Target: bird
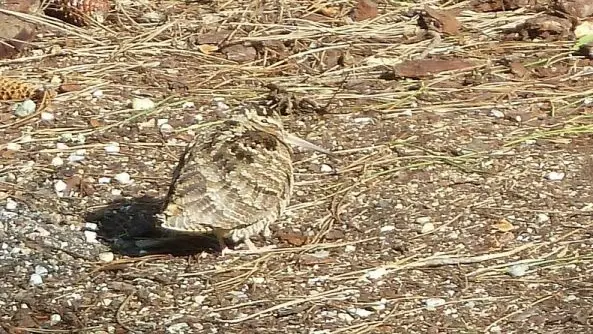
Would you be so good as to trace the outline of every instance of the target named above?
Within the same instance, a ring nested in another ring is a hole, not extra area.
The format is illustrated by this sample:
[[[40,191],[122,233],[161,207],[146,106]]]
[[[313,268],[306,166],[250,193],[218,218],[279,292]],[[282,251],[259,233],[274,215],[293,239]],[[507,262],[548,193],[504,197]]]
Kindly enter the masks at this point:
[[[264,106],[254,104],[240,106],[233,116],[199,130],[181,155],[172,176],[171,182],[161,211],[156,217],[162,228],[185,233],[212,234],[216,237],[223,256],[235,252],[228,247],[224,238],[230,239],[235,245],[241,242],[247,246],[249,252],[257,252],[262,250],[254,245],[250,237],[260,234],[269,235],[269,226],[279,218],[289,203],[294,185],[293,160],[293,145],[331,155],[330,151],[287,132],[284,128],[281,117],[274,111]]]

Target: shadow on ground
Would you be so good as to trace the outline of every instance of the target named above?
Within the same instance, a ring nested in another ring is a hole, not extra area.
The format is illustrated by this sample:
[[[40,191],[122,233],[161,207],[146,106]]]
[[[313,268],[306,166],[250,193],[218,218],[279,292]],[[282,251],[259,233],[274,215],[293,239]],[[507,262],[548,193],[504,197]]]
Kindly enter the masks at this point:
[[[198,254],[205,251],[209,252],[218,251],[216,240],[209,236],[183,234],[158,228],[158,222],[155,216],[162,206],[162,199],[145,196],[138,198],[117,200],[98,210],[88,213],[85,217],[85,221],[97,224],[98,228],[97,232],[100,239],[109,245],[114,253],[129,256],[141,256],[157,254],[170,254],[176,256],[184,256]]]

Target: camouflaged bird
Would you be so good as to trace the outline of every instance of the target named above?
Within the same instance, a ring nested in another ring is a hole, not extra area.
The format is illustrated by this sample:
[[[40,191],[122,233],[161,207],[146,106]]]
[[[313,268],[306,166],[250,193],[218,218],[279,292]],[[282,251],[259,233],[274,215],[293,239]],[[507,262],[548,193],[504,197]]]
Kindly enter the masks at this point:
[[[157,215],[163,228],[177,231],[214,234],[218,239],[223,255],[230,252],[223,239],[228,237],[235,243],[243,241],[251,251],[258,250],[249,238],[263,232],[268,232],[269,224],[275,222],[289,203],[294,183],[291,144],[326,153],[331,153],[326,150],[286,132],[278,115],[258,106],[242,106],[243,113],[207,128],[201,129],[182,155],[173,175],[172,181],[161,214]]]

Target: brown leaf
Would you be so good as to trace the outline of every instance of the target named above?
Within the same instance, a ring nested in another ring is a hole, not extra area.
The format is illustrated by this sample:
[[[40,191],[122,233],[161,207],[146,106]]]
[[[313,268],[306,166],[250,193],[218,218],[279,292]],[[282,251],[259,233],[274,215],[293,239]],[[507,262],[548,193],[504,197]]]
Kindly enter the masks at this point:
[[[0,13],[0,59],[14,56],[24,50],[30,41],[34,39],[36,32],[36,27],[32,24],[19,19],[14,16],[2,13]]]
[[[240,63],[249,62],[255,60],[257,56],[257,50],[251,46],[248,46],[240,44],[234,44],[236,45],[231,45],[223,48],[221,51],[227,55],[227,59]]]
[[[323,15],[329,17],[337,17],[340,13],[340,8],[338,7],[322,7],[318,9],[318,12]]]
[[[40,0],[5,0],[0,2],[0,8],[18,12],[27,13],[34,13],[40,10]]]
[[[394,67],[394,73],[396,76],[408,78],[421,78],[434,75],[446,71],[468,69],[477,65],[472,62],[458,59],[445,60],[447,59],[423,59],[421,60],[414,60],[406,61],[395,66]]]
[[[517,228],[513,225],[507,220],[503,218],[499,222],[492,225],[493,228],[500,232],[507,233]]]
[[[509,66],[511,73],[512,73],[521,78],[525,77],[526,76],[529,74],[529,71],[522,63],[514,61],[516,62],[510,62]]]
[[[359,0],[356,5],[351,11],[350,14],[351,18],[355,21],[362,21],[367,19],[371,19],[377,17],[378,13],[378,9],[376,3],[370,0]]]
[[[218,46],[211,44],[202,44],[198,46],[199,51],[207,55],[209,55],[214,52],[218,51]]]
[[[593,13],[593,2],[590,0],[557,0],[554,5],[560,10],[572,16],[579,18],[585,18],[591,16]]]
[[[82,89],[81,85],[77,84],[70,84],[64,83],[66,84],[61,84],[58,88],[58,92],[61,93],[65,93],[70,92],[79,91]]]
[[[73,192],[79,190],[82,182],[81,176],[75,175],[65,180],[66,188],[64,192],[67,196]]]
[[[293,232],[278,232],[278,238],[282,241],[289,243],[290,245],[297,246],[301,246],[305,244],[307,240],[307,237],[302,234]]]
[[[196,44],[208,44],[217,45],[222,42],[227,40],[227,38],[231,35],[232,31],[230,30],[222,30],[220,31],[210,32],[197,35],[195,40]]]
[[[435,23],[434,26],[438,31],[449,35],[453,35],[458,34],[461,27],[460,23],[452,12],[432,8],[425,6],[424,10],[429,17],[433,19]]]
[[[96,128],[102,126],[102,122],[96,119],[90,119],[89,123],[91,127]]]

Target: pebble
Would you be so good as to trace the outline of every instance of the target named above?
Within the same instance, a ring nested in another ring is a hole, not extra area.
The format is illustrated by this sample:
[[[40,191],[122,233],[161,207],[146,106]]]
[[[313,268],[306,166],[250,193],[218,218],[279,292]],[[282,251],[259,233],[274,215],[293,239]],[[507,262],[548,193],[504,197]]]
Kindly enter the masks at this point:
[[[95,223],[90,222],[86,222],[84,227],[86,230],[90,230],[95,231],[98,229],[98,225]]]
[[[536,216],[536,222],[539,223],[545,223],[549,221],[550,221],[550,217],[547,214],[543,213],[538,213]]]
[[[6,145],[6,149],[9,151],[19,151],[21,149],[21,145],[17,143],[7,143]]]
[[[505,114],[501,111],[496,109],[491,109],[489,113],[489,116],[497,118],[504,118]]]
[[[389,232],[395,230],[395,226],[393,225],[386,225],[388,226],[383,226],[380,228],[380,232],[382,233]]]
[[[98,243],[97,237],[97,233],[93,231],[87,231],[89,230],[85,231],[84,230],[85,239],[87,243]]]
[[[322,164],[320,168],[320,171],[324,173],[331,173],[333,170],[334,169],[330,166],[326,164]]]
[[[17,209],[18,203],[10,198],[7,198],[6,201],[6,207],[5,205],[6,210],[11,211],[15,211]]]
[[[137,110],[149,110],[154,108],[155,104],[151,99],[147,98],[134,98],[132,101],[132,109]]]
[[[156,123],[159,128],[163,125],[166,124],[168,124],[168,119],[164,118],[165,119],[158,119]]]
[[[425,300],[424,301],[425,305],[427,309],[432,310],[436,309],[436,307],[444,305],[446,302],[444,299],[440,298],[429,298]]]
[[[433,223],[429,222],[424,224],[423,224],[420,232],[423,234],[431,232],[435,230],[435,225]]]
[[[388,273],[386,269],[382,267],[374,270],[372,270],[366,273],[365,277],[369,279],[377,279],[387,274]]]
[[[55,117],[53,113],[46,112],[42,112],[40,116],[41,120],[46,121],[52,121],[56,118]]]
[[[56,144],[56,148],[60,150],[65,150],[69,149],[69,146],[67,144],[59,142],[59,143]]]
[[[52,314],[50,317],[50,326],[54,326],[59,323],[60,323],[62,319],[60,315],[58,314]]]
[[[14,114],[19,117],[26,117],[32,114],[36,109],[36,103],[30,99],[26,99],[21,103],[16,103],[13,107]]]
[[[61,180],[57,180],[54,185],[54,189],[58,197],[62,197],[64,195],[64,191],[68,188],[68,185],[64,182]]]
[[[350,323],[355,319],[352,316],[346,313],[340,313],[336,315],[338,316],[337,317],[342,320],[348,323]]]
[[[98,255],[99,260],[103,262],[112,262],[114,259],[114,254],[111,252],[103,252]]]
[[[56,167],[62,166],[64,163],[63,159],[59,157],[54,157],[51,162],[52,165]]]
[[[513,277],[521,277],[525,275],[529,269],[529,266],[526,264],[517,264],[510,266],[507,270],[507,272]]]
[[[49,272],[48,269],[41,265],[36,265],[34,269],[35,273],[41,276],[46,276],[48,273]]]
[[[546,175],[546,178],[551,181],[559,181],[564,179],[565,175],[565,173],[561,172],[551,172]]]
[[[170,133],[174,131],[174,129],[170,124],[166,123],[164,124],[162,124],[159,128],[161,132],[166,133]]]
[[[85,158],[84,156],[76,153],[72,153],[71,155],[70,153],[69,159],[68,157],[69,162],[78,162],[84,160]]]
[[[185,333],[190,327],[187,323],[183,322],[182,323],[178,323],[171,325],[166,328],[166,331],[169,333],[176,333],[174,334],[181,333]]]
[[[188,101],[187,101],[183,103],[182,108],[183,109],[194,109],[195,107],[195,106],[194,102]]]
[[[344,251],[347,253],[351,253],[355,251],[356,251],[356,246],[352,245],[346,245]]]
[[[363,308],[349,308],[348,311],[349,313],[354,314],[362,318],[365,318],[373,314],[373,312],[365,309]]]
[[[105,147],[106,154],[107,153],[117,153],[120,151],[120,147],[119,143],[115,142],[109,142]]]
[[[421,224],[425,224],[429,222],[430,222],[431,218],[432,217],[419,217],[416,219],[416,223]]]
[[[96,90],[92,92],[92,96],[96,98],[99,98],[103,96],[104,95],[102,90]]]
[[[40,285],[44,282],[43,281],[42,277],[38,274],[35,273],[30,276],[29,283],[34,286],[39,285]]]
[[[98,183],[101,184],[109,184],[111,182],[111,178],[107,177],[101,177],[98,179]]]
[[[114,177],[115,180],[122,184],[127,184],[131,182],[131,176],[126,172],[121,172],[123,173],[116,174]]]
[[[112,189],[111,194],[114,196],[121,196],[122,194],[122,190],[120,189]]]

